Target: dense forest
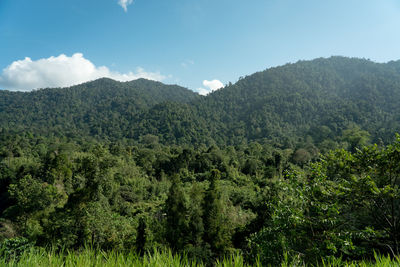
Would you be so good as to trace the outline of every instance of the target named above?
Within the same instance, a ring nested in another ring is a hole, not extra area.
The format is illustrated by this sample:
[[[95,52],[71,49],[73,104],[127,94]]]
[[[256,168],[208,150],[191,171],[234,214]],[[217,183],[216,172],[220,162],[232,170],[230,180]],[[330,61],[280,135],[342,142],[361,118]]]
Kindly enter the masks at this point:
[[[375,63],[368,60],[339,57],[309,61],[303,61],[265,70],[240,79],[234,84],[229,84],[205,97],[200,96],[185,88],[142,79],[130,82],[122,83],[107,79],[102,79],[68,88],[44,89],[26,93],[18,92],[0,91],[0,130],[5,131],[27,131],[44,136],[75,137],[89,136],[99,140],[117,141],[126,140],[144,143],[149,139],[155,139],[162,144],[222,146],[248,144],[254,141],[264,143],[279,144],[283,147],[292,147],[301,142],[311,143],[322,149],[336,147],[340,147],[340,140],[346,133],[361,130],[370,137],[372,142],[389,142],[393,140],[394,133],[399,131],[400,71],[400,62],[391,62],[384,64]]]
[[[298,259],[308,264],[317,264],[323,259],[335,257],[345,260],[374,260],[374,252],[392,257],[400,254],[400,136],[396,135],[400,130],[400,61],[381,64],[362,59],[334,57],[294,63],[255,73],[206,96],[200,96],[185,88],[142,79],[124,83],[103,79],[67,88],[42,89],[31,92],[0,91],[0,257],[16,257],[24,249],[30,247],[78,250],[88,246],[104,251],[134,252],[142,256],[156,249],[184,255],[189,259],[212,265],[219,259],[239,253],[248,264],[276,265],[287,259]]]

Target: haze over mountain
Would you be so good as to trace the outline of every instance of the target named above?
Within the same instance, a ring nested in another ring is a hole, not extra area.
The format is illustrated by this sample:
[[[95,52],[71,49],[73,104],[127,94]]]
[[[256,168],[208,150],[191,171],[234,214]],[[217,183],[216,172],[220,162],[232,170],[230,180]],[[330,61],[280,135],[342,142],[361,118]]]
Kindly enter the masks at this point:
[[[339,57],[332,57],[299,62],[257,72],[204,97],[182,87],[142,79],[123,83],[107,79],[102,79],[63,89],[43,89],[27,93],[0,91],[0,127],[4,130],[20,131],[27,129],[34,133],[67,136],[88,135],[96,138],[114,140],[124,138],[140,141],[149,136],[164,144],[209,144],[227,145],[253,141],[272,141],[286,146],[306,139],[316,144],[342,135],[344,131],[351,129],[362,129],[368,132],[376,143],[380,138],[386,141],[392,139],[396,131],[400,130],[400,61],[394,61],[383,64],[362,59]]]

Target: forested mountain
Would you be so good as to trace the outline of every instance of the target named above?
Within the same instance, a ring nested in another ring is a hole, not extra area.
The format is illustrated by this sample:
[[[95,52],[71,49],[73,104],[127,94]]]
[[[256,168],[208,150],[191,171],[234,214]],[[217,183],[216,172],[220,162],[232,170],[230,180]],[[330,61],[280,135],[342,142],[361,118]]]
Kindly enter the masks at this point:
[[[243,78],[205,97],[198,95],[178,86],[171,86],[142,79],[125,83],[116,82],[109,79],[103,79],[64,89],[47,89],[26,93],[0,91],[0,126],[4,129],[16,129],[27,128],[35,132],[71,136],[88,135],[103,139],[117,140],[125,138],[137,141],[152,139],[165,144],[202,144],[233,145],[255,141],[276,143],[288,148],[300,142],[312,143],[322,147],[333,146],[327,140],[339,143],[347,133],[360,134],[365,137],[371,136],[373,141],[391,140],[395,131],[400,131],[400,62],[392,62],[384,64],[375,63],[368,60],[340,57],[332,57],[299,62],[265,70]]]
[[[130,82],[118,82],[107,78],[104,78],[67,88],[42,89],[30,92],[13,92],[0,90],[0,127],[4,129],[21,130],[28,130],[35,133],[73,136],[86,135],[118,138],[123,135],[122,130],[134,121],[137,114],[161,102],[170,101],[181,103],[188,102],[199,97],[196,93],[182,87],[174,85],[166,85],[158,82],[142,79],[135,80]]]
[[[399,110],[400,90],[400,72],[388,64],[378,64],[365,60],[334,57],[333,58],[299,62],[257,73],[241,80],[230,88],[224,89],[213,94],[209,102],[215,103],[214,107],[220,107],[224,103],[229,103],[225,110],[234,116],[232,120],[246,122],[247,136],[250,140],[272,135],[281,136],[285,133],[296,134],[302,136],[308,134],[318,141],[325,136],[320,136],[322,129],[332,136],[340,135],[342,131],[354,123],[359,125],[364,129],[375,134],[389,123],[397,120],[396,115]],[[393,131],[393,127],[388,127]]]
[[[380,64],[366,60],[335,57],[300,62],[266,70],[241,79],[205,97],[200,96],[184,88],[141,79],[125,83],[103,79],[63,89],[43,89],[28,93],[0,91],[0,263],[18,261],[24,251],[29,254],[32,246],[47,257],[46,247],[63,256],[90,246],[106,262],[104,250],[141,257],[159,250],[185,255],[188,259],[201,261],[206,266],[214,266],[217,261],[242,255],[246,263],[267,266],[324,265],[327,259],[334,260],[339,267],[346,260],[373,260],[374,252],[392,257],[400,254],[400,138],[394,134],[400,127],[400,61]],[[391,141],[384,145],[380,140]],[[284,265],[283,261],[294,263]]]
[[[265,139],[288,145],[298,142],[299,137],[304,142],[307,138],[318,144],[343,134],[345,130],[354,131],[360,128],[371,134],[374,142],[381,138],[386,141],[392,139],[394,132],[399,131],[400,91],[400,75],[399,62],[392,62],[385,64],[379,64],[367,60],[338,57],[333,57],[328,59],[318,59],[311,61],[303,61],[265,70],[241,79],[236,83],[228,86],[192,103],[194,109],[192,113],[193,117],[189,121],[197,121],[192,124],[199,127],[195,130],[186,132],[186,136],[201,131],[205,132],[218,144],[236,144],[248,141],[261,141]],[[145,119],[150,120],[163,109],[158,106],[154,112],[148,115]],[[170,113],[167,107],[163,107],[164,120],[168,120]],[[187,136],[187,140],[196,141],[197,137]],[[169,124],[173,125],[176,119],[172,118]],[[177,136],[173,133],[168,136],[173,138]],[[161,134],[153,131],[152,134]]]

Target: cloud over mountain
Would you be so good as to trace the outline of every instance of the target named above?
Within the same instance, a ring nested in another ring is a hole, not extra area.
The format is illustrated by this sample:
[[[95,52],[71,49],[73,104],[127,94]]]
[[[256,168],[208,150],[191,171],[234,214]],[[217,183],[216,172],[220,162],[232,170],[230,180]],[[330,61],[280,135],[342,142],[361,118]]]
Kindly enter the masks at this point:
[[[166,78],[158,72],[147,72],[142,68],[137,68],[136,72],[121,73],[109,70],[106,66],[95,66],[91,61],[87,59],[80,53],[76,53],[69,57],[63,54],[56,57],[52,57],[34,60],[28,57],[22,60],[15,61],[5,68],[0,75],[0,88],[11,90],[15,90],[28,91],[33,89],[49,87],[62,87],[69,86],[105,77],[120,81],[125,81],[134,80],[139,78],[143,78],[160,81]]]

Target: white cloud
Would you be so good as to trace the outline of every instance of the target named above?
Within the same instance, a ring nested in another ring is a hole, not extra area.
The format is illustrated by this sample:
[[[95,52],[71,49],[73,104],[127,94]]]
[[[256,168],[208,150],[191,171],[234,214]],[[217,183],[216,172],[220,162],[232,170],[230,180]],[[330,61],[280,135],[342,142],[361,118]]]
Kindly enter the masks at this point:
[[[87,59],[80,53],[76,53],[69,57],[63,54],[56,57],[43,58],[35,61],[28,57],[23,60],[15,61],[5,68],[0,75],[0,88],[11,90],[16,90],[27,91],[38,88],[55,87],[64,87],[74,85],[104,77],[120,81],[125,81],[134,80],[139,78],[143,78],[160,81],[166,78],[158,72],[147,72],[142,68],[137,68],[136,72],[121,73],[109,70],[106,66],[95,66],[91,61]]]
[[[203,82],[203,86],[208,88],[199,88],[198,87],[197,92],[202,95],[206,95],[223,87],[224,86],[222,82],[216,79],[215,79],[211,81],[205,80]]]
[[[196,91],[201,95],[206,95],[210,93],[210,90],[203,88],[198,88]]]
[[[133,0],[118,0],[118,4],[123,8],[126,13],[127,11],[128,4],[129,5],[133,3]]]
[[[216,79],[211,81],[205,80],[204,79],[203,84],[206,88],[207,87],[213,91],[217,90],[223,87],[224,86],[222,82],[218,80],[217,81]]]

